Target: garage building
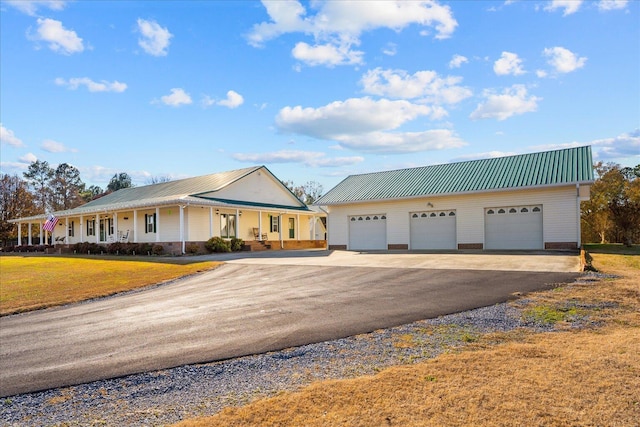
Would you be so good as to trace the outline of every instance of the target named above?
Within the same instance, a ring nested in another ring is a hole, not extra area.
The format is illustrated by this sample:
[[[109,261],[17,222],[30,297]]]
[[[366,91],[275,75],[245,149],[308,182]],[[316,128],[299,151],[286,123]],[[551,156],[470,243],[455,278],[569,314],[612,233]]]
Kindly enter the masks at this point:
[[[328,249],[371,250],[403,249],[414,250],[446,250],[467,249],[512,250],[575,249],[580,246],[580,201],[588,200],[590,186],[593,182],[592,155],[590,146],[480,160],[461,162],[349,176],[314,203],[328,212]]]

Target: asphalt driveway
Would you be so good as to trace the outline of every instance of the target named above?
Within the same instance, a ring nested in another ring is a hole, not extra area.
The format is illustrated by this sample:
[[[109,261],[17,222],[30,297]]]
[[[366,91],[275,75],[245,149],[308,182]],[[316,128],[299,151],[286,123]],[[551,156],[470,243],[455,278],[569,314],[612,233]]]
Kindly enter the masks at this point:
[[[576,256],[549,258],[544,269],[545,258],[539,258],[535,268],[525,267],[525,259],[535,255],[522,255],[519,261],[496,262],[497,266],[513,263],[511,268],[501,270],[472,268],[475,263],[486,264],[472,258],[465,260],[464,254],[450,254],[451,260],[428,260],[436,254],[409,254],[403,263],[389,254],[361,254],[318,252],[226,257],[228,263],[215,270],[148,290],[60,308],[0,318],[0,397],[137,373],[270,351],[347,336],[505,301],[518,292],[524,293],[551,287],[558,283],[570,282],[578,276]]]

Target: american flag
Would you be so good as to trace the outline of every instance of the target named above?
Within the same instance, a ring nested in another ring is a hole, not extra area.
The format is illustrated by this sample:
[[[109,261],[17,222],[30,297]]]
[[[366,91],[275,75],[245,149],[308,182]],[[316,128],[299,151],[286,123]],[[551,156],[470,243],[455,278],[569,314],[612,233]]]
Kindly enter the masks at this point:
[[[50,215],[46,222],[43,224],[42,228],[47,231],[52,232],[57,224],[58,222],[58,218],[53,215]]]

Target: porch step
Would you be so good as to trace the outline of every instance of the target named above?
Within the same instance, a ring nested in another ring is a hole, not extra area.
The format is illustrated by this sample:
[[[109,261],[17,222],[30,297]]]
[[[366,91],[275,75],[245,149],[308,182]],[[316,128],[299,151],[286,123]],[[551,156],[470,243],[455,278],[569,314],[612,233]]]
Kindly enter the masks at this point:
[[[262,251],[269,250],[271,249],[271,245],[263,241],[245,241],[245,246],[247,246],[249,251]]]

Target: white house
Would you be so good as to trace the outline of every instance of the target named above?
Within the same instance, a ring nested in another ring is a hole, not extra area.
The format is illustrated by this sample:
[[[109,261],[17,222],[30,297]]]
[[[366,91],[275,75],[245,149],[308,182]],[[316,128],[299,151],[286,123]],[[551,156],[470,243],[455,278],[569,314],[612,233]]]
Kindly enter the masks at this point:
[[[51,235],[52,242],[67,245],[83,242],[106,244],[114,242],[152,243],[162,244],[167,252],[184,253],[186,243],[202,243],[214,236],[225,238],[239,238],[249,242],[259,242],[274,249],[289,248],[325,247],[325,232],[323,222],[325,215],[322,211],[310,209],[264,166],[248,168],[144,186],[122,189],[73,209],[52,213],[59,220]],[[15,219],[10,221],[18,224],[20,236],[22,227],[28,227],[28,244],[32,245],[32,240],[47,241],[42,226],[48,218],[44,215]],[[37,237],[32,236],[35,230]]]
[[[369,250],[401,249],[418,250],[493,249],[500,250],[575,249],[580,246],[580,201],[588,200],[590,185],[594,182],[591,147],[574,148],[512,156],[421,167],[349,176],[317,201],[328,213],[328,249]]]

